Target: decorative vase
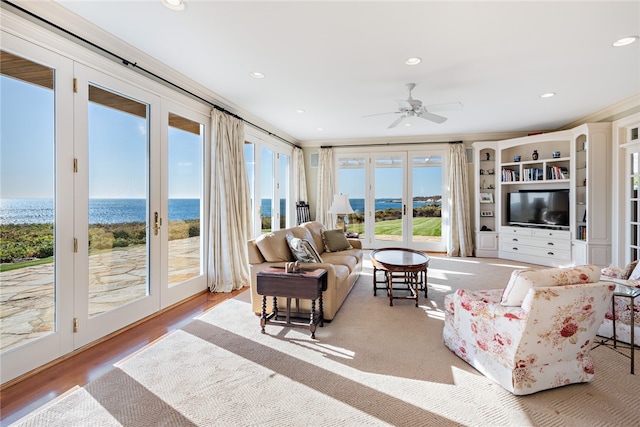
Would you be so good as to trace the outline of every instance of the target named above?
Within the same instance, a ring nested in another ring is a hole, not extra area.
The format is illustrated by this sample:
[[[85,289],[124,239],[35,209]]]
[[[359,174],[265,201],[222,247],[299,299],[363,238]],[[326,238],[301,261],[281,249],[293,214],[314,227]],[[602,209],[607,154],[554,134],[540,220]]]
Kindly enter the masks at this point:
[[[538,154],[537,150],[534,150],[532,154],[532,159],[534,160],[538,160]]]

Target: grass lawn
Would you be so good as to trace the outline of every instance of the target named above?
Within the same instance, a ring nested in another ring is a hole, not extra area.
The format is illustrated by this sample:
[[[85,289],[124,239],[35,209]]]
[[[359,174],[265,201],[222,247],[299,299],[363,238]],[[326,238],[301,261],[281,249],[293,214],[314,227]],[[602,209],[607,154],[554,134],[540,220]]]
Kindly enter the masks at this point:
[[[441,236],[441,231],[442,219],[439,217],[419,217],[413,219],[413,236]],[[394,220],[381,221],[375,223],[375,235],[395,235],[400,236],[402,231],[402,219],[396,219]]]

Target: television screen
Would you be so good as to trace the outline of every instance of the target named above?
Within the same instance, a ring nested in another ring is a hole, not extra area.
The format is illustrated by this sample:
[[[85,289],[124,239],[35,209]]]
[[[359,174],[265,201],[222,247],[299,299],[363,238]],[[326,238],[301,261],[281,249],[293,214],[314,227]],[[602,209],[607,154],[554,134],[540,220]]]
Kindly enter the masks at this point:
[[[558,190],[556,191],[522,191],[515,193],[508,193],[507,220],[510,224],[515,224],[519,225],[569,227],[569,190]]]

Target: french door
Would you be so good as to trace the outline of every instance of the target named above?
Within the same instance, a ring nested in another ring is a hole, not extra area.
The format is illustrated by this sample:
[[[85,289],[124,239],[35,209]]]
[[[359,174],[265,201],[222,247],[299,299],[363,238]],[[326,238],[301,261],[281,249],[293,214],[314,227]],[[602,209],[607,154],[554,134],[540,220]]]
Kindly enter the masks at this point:
[[[348,231],[358,233],[366,247],[375,248],[399,246],[421,250],[444,251],[446,227],[442,227],[443,217],[446,218],[447,207],[442,201],[447,192],[442,183],[446,172],[443,160],[445,151],[423,151],[383,152],[377,154],[341,153],[336,155],[338,192],[348,195],[354,211],[349,217]]]
[[[76,249],[74,279],[74,346],[79,347],[155,312],[159,307],[159,273],[161,216],[160,185],[149,177],[159,175],[160,146],[150,143],[159,126],[151,122],[160,120],[160,111],[155,111],[160,104],[157,98],[138,88],[77,63],[74,72],[75,80],[75,142],[74,146],[76,170],[74,177],[75,211],[74,232]]]
[[[205,262],[206,256],[205,202],[204,166],[207,155],[204,143],[208,120],[208,108],[193,109],[171,101],[111,75],[106,74],[9,35],[2,35],[2,103],[0,223],[3,238],[0,242],[3,266],[0,278],[1,379],[3,383],[156,312],[206,288]]]

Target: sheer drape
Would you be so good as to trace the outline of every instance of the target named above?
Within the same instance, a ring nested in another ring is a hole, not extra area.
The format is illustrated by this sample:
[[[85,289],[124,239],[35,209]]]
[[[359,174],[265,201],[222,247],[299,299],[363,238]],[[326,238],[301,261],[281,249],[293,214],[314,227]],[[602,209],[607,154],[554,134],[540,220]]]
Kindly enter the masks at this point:
[[[303,151],[302,149],[297,147],[293,149],[293,178],[292,187],[294,199],[294,202],[304,201],[308,202],[306,179]]]
[[[330,209],[333,198],[334,192],[333,161],[333,152],[331,148],[321,148],[319,151],[318,178],[317,185],[317,199],[315,220],[320,222],[330,229],[335,222],[334,215],[326,213]]]
[[[250,217],[250,197],[244,157],[244,125],[242,121],[221,112],[214,110],[212,118],[212,136],[211,163],[212,167],[210,184],[209,235],[208,285],[211,292],[228,292],[250,285],[250,277],[247,248],[248,234],[251,226]]]
[[[472,256],[474,248],[471,227],[471,223],[468,180],[467,165],[467,159],[463,143],[453,143],[449,145],[449,171],[450,217],[450,227],[449,240],[447,244],[447,256]]]

